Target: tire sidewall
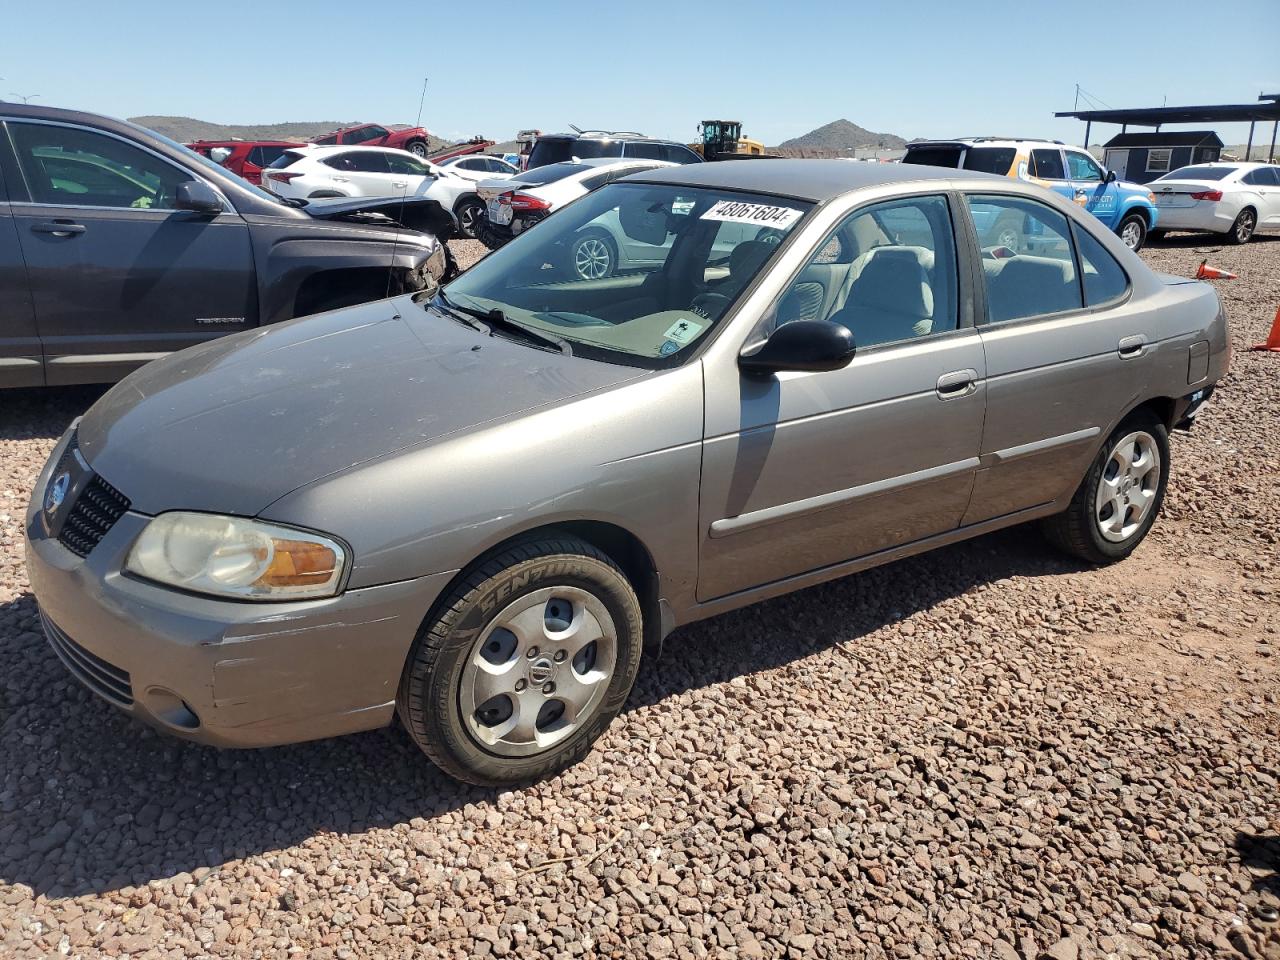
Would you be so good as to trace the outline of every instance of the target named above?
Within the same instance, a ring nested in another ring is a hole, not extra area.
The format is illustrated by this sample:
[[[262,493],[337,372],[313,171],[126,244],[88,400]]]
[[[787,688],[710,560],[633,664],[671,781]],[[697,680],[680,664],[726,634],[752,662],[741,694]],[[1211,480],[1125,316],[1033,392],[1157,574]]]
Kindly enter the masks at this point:
[[[1118,560],[1129,556],[1145,538],[1161,511],[1169,477],[1171,464],[1167,430],[1163,424],[1153,416],[1144,415],[1127,418],[1113,431],[1095,459],[1086,480],[1086,487],[1082,506],[1087,511],[1086,530],[1094,548],[1109,560]],[[1094,506],[1099,485],[1107,463],[1119,441],[1134,430],[1141,430],[1153,436],[1160,457],[1161,471],[1154,503],[1138,529],[1123,541],[1115,542],[1104,537],[1098,527]]]
[[[639,604],[629,583],[614,567],[595,558],[573,554],[553,554],[515,563],[488,578],[436,623],[431,632],[443,638],[430,670],[406,677],[406,684],[418,683],[424,711],[420,723],[406,717],[412,733],[424,736],[436,750],[445,753],[446,766],[458,765],[475,780],[490,783],[520,783],[545,777],[581,759],[622,708],[634,682],[642,651],[642,628]],[[542,588],[574,586],[594,594],[611,614],[617,634],[617,657],[608,688],[592,719],[551,750],[529,757],[505,757],[488,751],[472,737],[460,712],[460,684],[475,641],[497,613],[519,598]]]
[[[479,233],[479,222],[486,209],[485,203],[475,196],[469,196],[462,199],[457,205],[455,212],[459,234],[468,239],[478,239]],[[476,213],[473,218],[471,230],[467,232],[462,223],[462,212],[469,207],[476,207]]]

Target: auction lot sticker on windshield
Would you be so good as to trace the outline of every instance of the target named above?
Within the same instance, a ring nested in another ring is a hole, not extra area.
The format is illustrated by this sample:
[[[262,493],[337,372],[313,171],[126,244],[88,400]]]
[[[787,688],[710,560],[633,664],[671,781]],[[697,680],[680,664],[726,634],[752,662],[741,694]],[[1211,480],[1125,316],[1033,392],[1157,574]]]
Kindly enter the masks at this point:
[[[718,202],[703,214],[701,219],[705,220],[735,222],[753,224],[781,229],[785,229],[801,217],[802,211],[788,207],[746,202],[724,200]]]

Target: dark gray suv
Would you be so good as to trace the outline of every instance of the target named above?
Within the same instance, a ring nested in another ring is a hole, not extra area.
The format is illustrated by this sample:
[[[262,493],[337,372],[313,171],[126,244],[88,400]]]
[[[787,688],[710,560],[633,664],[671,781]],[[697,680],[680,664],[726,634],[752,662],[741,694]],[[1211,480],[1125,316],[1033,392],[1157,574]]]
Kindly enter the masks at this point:
[[[152,359],[215,337],[298,316],[431,286],[454,271],[444,241],[452,230],[451,218],[434,201],[364,200],[307,207],[280,200],[185,147],[134,124],[76,111],[4,103],[0,108],[0,387],[112,382]]]

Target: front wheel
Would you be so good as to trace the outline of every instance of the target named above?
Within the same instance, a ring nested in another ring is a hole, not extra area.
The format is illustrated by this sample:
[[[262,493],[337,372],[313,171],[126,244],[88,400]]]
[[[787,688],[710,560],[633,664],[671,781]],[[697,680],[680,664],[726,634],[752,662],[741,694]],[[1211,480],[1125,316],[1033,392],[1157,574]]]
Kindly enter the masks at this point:
[[[1237,217],[1228,233],[1226,238],[1229,243],[1240,245],[1247,243],[1251,238],[1256,228],[1257,218],[1255,211],[1251,208],[1244,208]]]
[[[428,151],[426,142],[419,140],[412,140],[406,146],[407,150],[420,158],[426,158]]]
[[[1065,511],[1044,521],[1048,539],[1063,550],[1093,564],[1105,564],[1126,558],[1147,535],[1162,505],[1169,473],[1170,454],[1166,426],[1156,417],[1144,410],[1127,417],[1111,435],[1101,449]]]
[[[518,543],[489,560],[462,581],[445,600],[443,613],[419,635],[404,671],[397,700],[398,713],[414,742],[443,770],[457,779],[483,786],[504,786],[545,778],[579,761],[622,708],[634,682],[642,649],[642,616],[636,593],[616,563],[594,547],[573,537],[555,537]]]
[[[1126,247],[1136,252],[1142,249],[1147,236],[1147,227],[1145,219],[1139,214],[1134,213],[1125,217],[1117,228],[1116,232]]]

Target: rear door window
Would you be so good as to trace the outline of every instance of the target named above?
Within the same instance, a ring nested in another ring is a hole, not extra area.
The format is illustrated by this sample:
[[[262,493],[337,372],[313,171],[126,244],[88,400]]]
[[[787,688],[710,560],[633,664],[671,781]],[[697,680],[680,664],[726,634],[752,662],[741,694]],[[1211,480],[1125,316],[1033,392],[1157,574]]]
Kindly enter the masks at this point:
[[[1032,149],[1029,172],[1031,176],[1039,179],[1058,180],[1066,179],[1061,153],[1058,149]]]
[[[1105,247],[1086,230],[1077,225],[1072,225],[1077,246],[1084,283],[1085,303],[1092,308],[1118,299],[1124,295],[1129,286],[1127,274]]]
[[[1041,203],[1020,197],[988,195],[967,195],[966,199],[979,238],[987,300],[987,323],[1000,323],[1081,309],[1083,304],[1068,221],[1064,215]]]

